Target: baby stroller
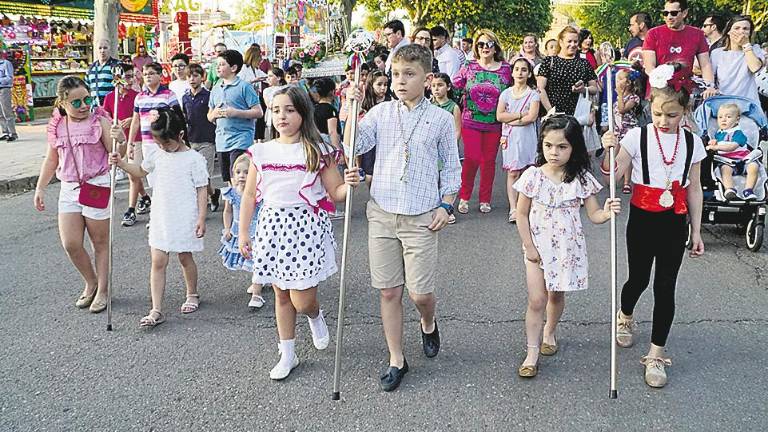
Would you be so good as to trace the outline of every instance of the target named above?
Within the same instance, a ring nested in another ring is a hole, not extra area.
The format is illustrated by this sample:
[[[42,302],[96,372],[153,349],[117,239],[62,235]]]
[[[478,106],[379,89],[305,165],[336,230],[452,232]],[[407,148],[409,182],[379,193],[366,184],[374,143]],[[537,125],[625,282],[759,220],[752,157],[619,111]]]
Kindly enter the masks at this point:
[[[766,216],[766,197],[768,193],[768,178],[766,174],[764,157],[766,145],[768,144],[768,119],[758,104],[746,98],[734,96],[716,96],[704,101],[694,112],[694,120],[706,145],[710,138],[714,136],[718,129],[717,122],[717,113],[720,106],[726,103],[732,103],[740,106],[741,114],[739,126],[748,138],[749,147],[753,149],[740,163],[759,162],[759,176],[753,191],[758,199],[746,201],[740,198],[736,200],[726,201],[720,173],[719,164],[737,165],[732,161],[710,151],[701,165],[701,180],[704,197],[703,202],[702,223],[711,224],[735,224],[745,233],[746,247],[752,251],[759,251],[763,241]],[[733,175],[734,187],[740,192],[744,189],[746,179],[745,175]]]

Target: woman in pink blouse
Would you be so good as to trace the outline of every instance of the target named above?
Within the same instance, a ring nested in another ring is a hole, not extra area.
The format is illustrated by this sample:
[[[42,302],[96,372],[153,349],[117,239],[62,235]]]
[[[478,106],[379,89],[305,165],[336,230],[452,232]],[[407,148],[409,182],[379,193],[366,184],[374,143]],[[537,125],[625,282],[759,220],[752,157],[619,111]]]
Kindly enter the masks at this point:
[[[463,66],[453,79],[454,87],[464,91],[462,122],[462,134],[465,150],[462,172],[462,183],[459,195],[458,213],[466,214],[469,210],[468,203],[471,197],[477,171],[480,170],[479,202],[480,212],[487,213],[491,211],[492,190],[495,173],[495,165],[501,134],[501,123],[496,120],[496,109],[501,92],[512,84],[511,66],[503,60],[503,50],[496,35],[489,30],[479,30],[474,37],[473,51],[476,59]]]

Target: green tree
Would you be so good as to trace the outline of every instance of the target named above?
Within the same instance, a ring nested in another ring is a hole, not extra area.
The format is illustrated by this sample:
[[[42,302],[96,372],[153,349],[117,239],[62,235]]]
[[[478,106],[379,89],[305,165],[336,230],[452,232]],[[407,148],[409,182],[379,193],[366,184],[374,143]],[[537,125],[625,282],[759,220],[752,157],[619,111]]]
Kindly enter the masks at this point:
[[[237,19],[235,28],[240,29],[254,30],[254,24],[257,23],[263,22],[267,0],[237,0],[236,7],[236,17]]]
[[[660,13],[664,3],[657,0],[604,0],[597,6],[573,6],[561,8],[565,14],[573,17],[579,25],[592,31],[596,41],[608,40],[614,42],[619,41],[623,43],[631,37],[627,29],[630,17],[638,12],[646,12],[651,15],[654,25],[662,24],[663,20]],[[698,0],[689,3],[688,24],[699,26],[707,14],[716,13],[726,16],[743,13],[751,15],[755,23],[756,29],[760,34],[757,39],[764,39],[763,29],[768,13],[768,0],[714,0]]]
[[[518,41],[524,33],[542,34],[548,29],[552,18],[549,0],[389,0],[361,0],[368,10],[389,10],[402,9],[406,10],[414,26],[424,25],[429,26],[441,24],[450,29],[455,24],[465,24],[471,32],[481,28],[487,28],[495,31],[504,42]]]

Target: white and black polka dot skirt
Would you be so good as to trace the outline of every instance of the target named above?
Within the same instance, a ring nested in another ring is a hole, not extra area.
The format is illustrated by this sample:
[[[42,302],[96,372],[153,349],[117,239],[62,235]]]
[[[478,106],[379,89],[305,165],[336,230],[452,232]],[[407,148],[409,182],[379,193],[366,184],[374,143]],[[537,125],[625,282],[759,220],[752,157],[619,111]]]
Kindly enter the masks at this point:
[[[335,253],[336,244],[333,236],[332,225],[327,212],[321,209],[316,213],[310,206],[301,206],[285,208],[270,207],[266,204],[259,213],[258,226],[253,244],[253,282],[261,284],[269,283],[282,289],[291,289],[300,290],[314,287],[338,271]]]

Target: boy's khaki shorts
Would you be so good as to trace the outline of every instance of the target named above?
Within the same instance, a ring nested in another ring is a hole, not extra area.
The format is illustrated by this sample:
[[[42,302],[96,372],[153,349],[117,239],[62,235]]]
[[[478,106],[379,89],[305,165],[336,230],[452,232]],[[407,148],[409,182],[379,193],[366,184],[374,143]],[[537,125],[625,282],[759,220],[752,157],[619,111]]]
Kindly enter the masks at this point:
[[[415,216],[393,214],[383,210],[371,199],[367,204],[366,212],[369,223],[368,235],[369,245],[369,256],[372,284],[374,288],[381,289],[394,288],[404,285],[411,294],[429,294],[434,292],[437,281],[438,247],[438,234],[428,228],[432,221],[434,210]]]

